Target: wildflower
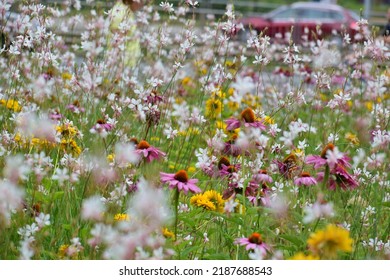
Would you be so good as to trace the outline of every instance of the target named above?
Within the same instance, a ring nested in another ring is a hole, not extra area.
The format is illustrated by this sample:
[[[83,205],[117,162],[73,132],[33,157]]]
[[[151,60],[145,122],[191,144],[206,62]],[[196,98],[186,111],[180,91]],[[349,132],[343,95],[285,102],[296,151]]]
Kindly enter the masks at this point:
[[[104,211],[105,211],[105,207],[102,201],[100,196],[95,195],[84,200],[82,204],[81,217],[84,219],[89,220],[93,220],[98,221],[102,219]]]
[[[196,206],[201,207],[202,207],[207,210],[216,211],[221,213],[224,211],[224,207],[225,201],[219,193],[213,190],[210,190],[203,193],[204,194],[199,194],[195,195],[190,199],[190,203]]]
[[[156,159],[158,159],[165,156],[165,153],[154,147],[150,145],[147,141],[143,140],[137,144],[137,148],[135,151],[136,153],[145,158],[147,162],[150,162]]]
[[[207,117],[214,119],[221,115],[222,109],[222,103],[219,99],[211,98],[206,101],[206,113],[205,113]]]
[[[50,214],[45,214],[41,212],[36,218],[35,216],[35,220],[37,224],[37,225],[39,228],[43,228],[45,226],[50,225]]]
[[[22,108],[19,104],[18,101],[12,99],[4,100],[6,99],[1,99],[0,101],[0,105],[1,105],[7,108],[8,109],[13,110],[15,112],[20,112]]]
[[[240,122],[242,121],[245,127],[249,127],[260,128],[261,130],[265,130],[265,126],[262,121],[257,120],[257,119],[254,112],[251,108],[247,108],[242,111],[240,115],[241,121],[233,117],[226,120],[225,122],[227,126],[226,129],[228,130],[232,130],[236,129],[240,127],[242,123]]]
[[[301,185],[307,186],[316,185],[317,183],[316,179],[312,177],[311,176],[308,172],[302,172],[300,176],[294,180],[294,184],[298,186],[303,186]]]
[[[165,238],[170,239],[174,239],[175,236],[173,232],[168,229],[169,228],[164,227],[163,229],[162,227],[162,233]]]
[[[64,258],[67,254],[67,250],[69,246],[69,244],[64,244],[60,246],[58,250],[58,255],[61,257],[59,258]]]
[[[355,134],[349,133],[348,133],[345,135],[345,139],[355,146],[358,146],[360,142],[358,138]]]
[[[307,255],[302,252],[298,252],[300,253],[297,253],[288,260],[319,260],[319,256],[315,255],[307,254],[309,255]]]
[[[325,230],[321,230],[317,231],[311,235],[307,242],[310,250],[324,258],[335,258],[338,251],[347,252],[352,252],[352,247],[353,239],[350,238],[349,232],[345,229],[329,223]]]
[[[123,213],[117,213],[116,215],[115,213],[114,220],[115,221],[130,221],[130,219],[128,215],[129,214]]]
[[[245,246],[246,250],[253,250],[257,249],[258,250],[265,256],[267,253],[267,252],[269,249],[268,245],[263,242],[261,234],[255,232],[246,238],[240,238],[236,239],[234,243],[243,246]]]
[[[261,169],[258,173],[253,175],[252,178],[253,181],[257,183],[272,183],[273,181],[273,180],[270,175],[268,175],[267,171],[263,169]]]
[[[303,223],[307,224],[316,220],[323,217],[332,217],[334,216],[333,203],[324,201],[320,195],[317,200],[313,205],[309,205],[304,208],[305,215],[303,219]]]
[[[14,210],[22,208],[22,203],[24,195],[24,191],[12,183],[8,181],[2,180],[0,183],[0,225],[4,220],[6,224],[9,224],[11,218],[11,214]]]
[[[198,181],[198,179],[189,179],[186,171],[184,170],[179,170],[177,173],[173,174],[166,173],[162,172],[160,172],[160,178],[163,183],[169,183],[169,188],[174,189],[175,187],[179,190],[177,191],[182,191],[186,194],[190,191],[194,193],[198,193],[201,192],[200,188],[195,185]]]

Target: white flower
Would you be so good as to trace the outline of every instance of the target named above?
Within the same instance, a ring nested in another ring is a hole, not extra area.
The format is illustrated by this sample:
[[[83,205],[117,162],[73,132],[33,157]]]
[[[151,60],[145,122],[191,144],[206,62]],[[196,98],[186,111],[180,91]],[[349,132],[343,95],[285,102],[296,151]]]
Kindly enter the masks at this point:
[[[235,199],[229,199],[229,200],[225,202],[224,208],[224,212],[226,213],[230,213],[234,212],[235,207],[238,205],[238,202],[235,201]]]
[[[82,219],[98,221],[102,219],[103,215],[103,214],[106,210],[106,208],[102,201],[100,196],[96,195],[83,200],[82,206],[81,215]]]
[[[36,218],[35,216],[35,221],[36,221],[39,228],[42,228],[47,225],[50,225],[50,214],[45,214],[41,212]]]
[[[320,218],[325,217],[333,217],[334,215],[333,204],[331,203],[325,203],[317,201],[312,205],[306,206],[304,209],[305,215],[303,219],[303,223],[307,224],[312,222]]]

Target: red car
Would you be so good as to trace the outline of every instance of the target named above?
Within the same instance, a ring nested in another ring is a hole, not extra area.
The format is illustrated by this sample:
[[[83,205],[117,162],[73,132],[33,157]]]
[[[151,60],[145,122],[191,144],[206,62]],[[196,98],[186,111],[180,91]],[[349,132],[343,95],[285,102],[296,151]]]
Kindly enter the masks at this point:
[[[262,16],[255,16],[241,19],[240,21],[246,30],[240,34],[246,36],[248,31],[253,30],[258,33],[262,32],[266,35],[272,38],[279,37],[277,36],[286,38],[286,33],[290,34],[293,27],[292,37],[295,42],[300,42],[304,34],[308,35],[307,39],[311,40],[317,37],[319,39],[335,35],[333,31],[348,33],[352,41],[358,30],[357,22],[360,18],[357,14],[338,5],[318,2],[298,2],[293,4],[280,7]],[[320,31],[317,30],[320,25]]]

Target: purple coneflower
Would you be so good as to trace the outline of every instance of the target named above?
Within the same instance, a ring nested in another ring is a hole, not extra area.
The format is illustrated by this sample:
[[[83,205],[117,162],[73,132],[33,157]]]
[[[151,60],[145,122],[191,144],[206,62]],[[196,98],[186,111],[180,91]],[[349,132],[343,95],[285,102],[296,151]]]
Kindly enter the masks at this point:
[[[273,181],[273,179],[268,174],[266,170],[262,169],[258,172],[258,173],[253,175],[252,180],[256,182],[257,183],[272,183]]]
[[[240,117],[242,121],[233,117],[228,119],[225,121],[226,125],[227,125],[226,130],[233,130],[239,128],[243,121],[243,123],[245,127],[249,127],[260,128],[261,130],[265,130],[266,128],[264,124],[260,121],[256,120],[256,118],[255,114],[251,108],[246,108],[241,112]]]
[[[154,147],[150,145],[147,141],[143,140],[137,144],[137,146],[135,152],[145,158],[147,162],[150,162],[154,160],[154,159],[158,159],[165,156],[165,153]]]
[[[311,176],[308,172],[302,172],[300,176],[294,180],[294,184],[298,186],[303,186],[301,185],[307,186],[316,185],[318,183],[316,179],[312,177]]]
[[[270,249],[268,247],[262,240],[261,234],[260,234],[256,232],[252,234],[247,238],[240,238],[236,239],[234,243],[243,246],[245,246],[246,250],[255,250],[255,249],[259,250],[265,255],[268,253],[266,252]]]
[[[169,188],[173,189],[177,187],[178,191],[182,191],[186,194],[190,191],[194,193],[198,193],[201,192],[201,189],[195,185],[198,181],[198,179],[189,179],[186,171],[184,170],[179,170],[177,173],[173,174],[166,173],[162,172],[160,172],[160,178],[161,182],[165,183],[169,183]]]

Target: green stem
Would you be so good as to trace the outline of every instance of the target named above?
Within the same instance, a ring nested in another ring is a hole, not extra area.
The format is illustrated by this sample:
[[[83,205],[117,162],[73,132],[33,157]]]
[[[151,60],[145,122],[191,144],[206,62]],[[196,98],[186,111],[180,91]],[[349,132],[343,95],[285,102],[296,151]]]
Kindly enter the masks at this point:
[[[177,233],[178,217],[178,211],[179,197],[180,193],[178,189],[176,189],[175,192],[174,202],[175,204],[175,219],[174,236],[175,234],[174,238],[175,242],[177,239]]]

